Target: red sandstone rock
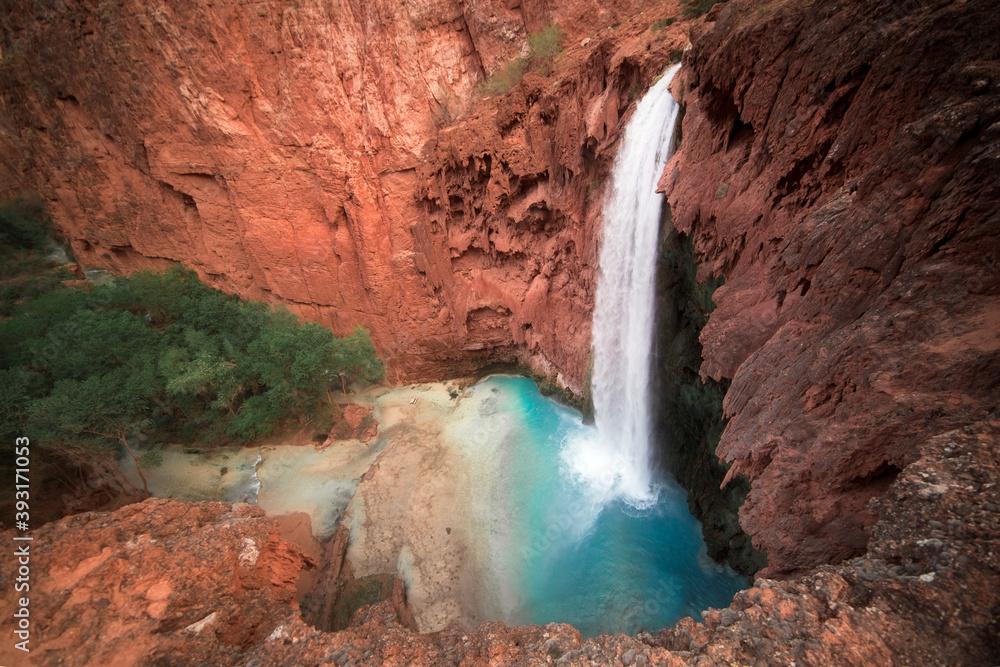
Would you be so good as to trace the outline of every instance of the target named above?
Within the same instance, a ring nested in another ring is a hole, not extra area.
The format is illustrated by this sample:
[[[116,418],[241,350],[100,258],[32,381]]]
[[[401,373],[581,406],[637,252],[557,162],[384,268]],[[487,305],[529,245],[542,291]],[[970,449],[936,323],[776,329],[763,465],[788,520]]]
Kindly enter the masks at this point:
[[[186,503],[164,499],[152,499],[108,513],[84,513],[33,530],[30,545],[31,588],[28,596],[32,631],[28,656],[15,649],[11,640],[0,645],[0,663],[14,665],[29,663],[40,665],[137,665],[157,651],[174,652],[199,639],[237,653],[265,639],[274,607],[292,609],[298,571],[314,565],[299,549],[279,539],[277,525],[255,506],[218,503]],[[15,597],[6,593],[0,597],[4,634],[12,637]],[[0,568],[4,582],[13,583],[17,562],[6,556]],[[14,545],[9,531],[3,541]]]
[[[770,574],[789,573],[863,553],[874,516],[865,508],[914,457],[914,445],[927,435],[979,419],[995,409],[1000,379],[1000,191],[996,177],[1000,162],[1000,19],[990,3],[917,2],[902,12],[896,2],[840,2],[818,7],[790,4],[758,8],[747,2],[730,2],[699,30],[682,70],[685,113],[681,148],[667,166],[659,187],[668,194],[675,227],[692,235],[708,269],[726,277],[714,300],[718,305],[702,334],[705,376],[733,378],[724,406],[730,421],[717,452],[751,480],[754,488],[739,516],[757,546],[768,551]]]
[[[416,172],[427,216],[413,228],[422,250],[416,264],[445,298],[450,331],[438,344],[525,350],[534,368],[558,376],[563,383],[579,393],[588,389],[583,386],[589,365],[591,316],[593,307],[600,212],[610,164],[623,126],[623,116],[634,97],[629,90],[653,79],[665,67],[671,50],[683,45],[686,39],[680,28],[665,35],[633,28],[621,44],[612,40],[607,30],[594,38],[588,48],[572,50],[564,56],[563,67],[574,73],[555,81],[528,72],[522,84],[456,126],[444,129],[426,148],[426,161]]]
[[[374,407],[349,404],[343,407],[343,417],[337,420],[324,443],[316,448],[322,450],[328,448],[333,442],[339,440],[356,439],[368,444],[378,433],[378,424],[373,415]]]
[[[0,120],[0,195],[39,190],[82,263],[123,273],[184,262],[214,287],[279,304],[344,334],[360,323],[370,329],[392,380],[424,380],[461,375],[481,359],[520,355],[548,372],[563,371],[565,382],[579,392],[586,374],[593,275],[594,204],[586,201],[589,185],[603,175],[610,152],[597,156],[577,129],[595,107],[603,134],[613,135],[642,62],[645,82],[681,37],[644,30],[652,21],[676,13],[676,1],[630,0],[501,3],[476,0],[320,3],[172,3],[127,1],[112,8],[71,0],[57,10],[20,0],[6,4],[0,22],[2,113]],[[465,116],[478,98],[472,87],[527,48],[526,36],[555,20],[563,26],[570,59],[587,59],[583,72],[561,79],[559,90],[548,90],[554,81],[537,82],[529,99],[517,93],[505,107],[518,118],[476,136],[476,145],[451,147],[448,123]],[[480,178],[492,178],[490,192],[455,192],[461,182],[475,188]],[[441,174],[436,184],[423,181],[417,167]],[[525,150],[526,139],[555,150]]]
[[[246,506],[151,501],[109,513],[74,516],[35,531],[37,664],[285,664],[326,661],[370,664],[677,663],[986,664],[997,663],[997,443],[1000,427],[990,421],[923,443],[930,434],[980,418],[995,407],[998,369],[998,89],[997,18],[987,3],[911,3],[755,4],[733,1],[699,29],[684,75],[684,140],[661,185],[669,194],[677,227],[692,234],[710,267],[728,278],[705,334],[705,375],[733,377],[726,407],[732,418],[719,450],[755,482],[743,519],[780,574],[868,553],[790,582],[762,581],[726,609],[653,638],[604,637],[584,643],[570,626],[507,628],[498,624],[417,636],[400,625],[390,601],[363,610],[345,632],[325,635],[304,625],[290,601],[302,555],[275,538],[274,526]],[[98,14],[70,2],[62,13],[17,2],[3,16],[3,187],[35,185],[50,198],[80,257],[125,271],[185,258],[216,284],[247,295],[284,301],[342,330],[359,321],[371,327],[398,375],[435,373],[482,350],[520,343],[510,326],[532,324],[523,341],[566,370],[581,352],[557,298],[571,283],[592,280],[580,259],[555,254],[594,232],[571,213],[586,195],[578,174],[601,174],[632,80],[647,80],[663,55],[637,56],[651,37],[633,33],[631,50],[597,35],[581,59],[572,95],[533,79],[463,125],[436,135],[429,85],[414,56],[387,64],[390,41],[412,56],[421,44],[460,65],[443,89],[457,91],[474,80],[465,36],[430,46],[462,19],[422,4],[342,6],[332,18],[314,8],[128,5],[118,15]],[[517,26],[516,14],[469,3],[460,18]],[[526,5],[521,26],[544,25],[546,12]],[[10,636],[11,601],[0,597],[0,628]],[[550,122],[576,139],[553,149]],[[506,58],[502,41],[475,52]],[[489,31],[469,26],[466,34],[474,45]],[[13,561],[2,560],[0,580],[11,581]]]
[[[994,481],[1000,472],[995,454],[1000,437],[1000,422],[992,420],[931,438],[917,447],[919,459],[903,472],[884,497],[871,502],[871,511],[879,515],[866,555],[837,566],[826,566],[793,582],[758,579],[754,587],[738,594],[731,608],[706,614],[707,627],[685,619],[676,628],[661,632],[651,643],[676,651],[687,663],[698,664],[707,656],[712,664],[817,665],[989,665],[1000,657],[995,611],[1000,595],[1000,489]]]
[[[377,434],[378,424],[373,417],[366,422],[365,418],[373,413],[373,408],[369,407],[354,405],[350,405],[345,408],[345,419],[349,425],[357,434],[358,439],[366,443],[372,440]]]

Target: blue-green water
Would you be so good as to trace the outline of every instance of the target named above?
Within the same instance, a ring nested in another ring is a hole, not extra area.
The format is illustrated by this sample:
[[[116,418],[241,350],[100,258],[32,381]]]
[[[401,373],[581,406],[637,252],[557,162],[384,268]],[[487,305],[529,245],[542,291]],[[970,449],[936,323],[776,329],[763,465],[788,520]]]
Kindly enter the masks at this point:
[[[505,621],[523,623],[569,622],[585,636],[618,632],[657,631],[688,615],[697,618],[706,607],[725,607],[747,582],[729,569],[713,563],[706,556],[700,526],[688,511],[684,492],[665,474],[656,481],[656,498],[638,509],[613,494],[614,464],[609,464],[607,484],[574,474],[579,456],[588,456],[596,440],[594,428],[583,424],[579,414],[540,395],[534,383],[522,377],[493,376],[477,384],[469,398],[481,415],[503,415],[502,425],[503,437],[482,439],[477,447],[497,448],[489,458],[495,470],[485,472],[490,481],[481,486],[492,512],[502,514],[489,535],[494,582],[502,588]]]

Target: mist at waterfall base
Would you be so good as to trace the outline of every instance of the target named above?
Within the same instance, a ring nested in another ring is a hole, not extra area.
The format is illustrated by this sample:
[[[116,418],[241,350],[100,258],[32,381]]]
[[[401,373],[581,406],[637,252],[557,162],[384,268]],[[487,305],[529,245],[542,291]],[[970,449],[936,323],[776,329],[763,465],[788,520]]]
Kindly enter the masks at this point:
[[[584,637],[617,633],[656,632],[689,615],[697,619],[706,607],[726,607],[746,583],[737,573],[708,559],[698,522],[689,513],[684,492],[666,475],[650,474],[657,495],[640,508],[609,492],[616,471],[608,469],[603,486],[574,473],[571,458],[579,442],[596,440],[597,428],[584,424],[580,414],[540,395],[534,383],[524,377],[492,376],[477,384],[462,404],[472,418],[465,422],[470,452],[484,467],[477,481],[481,501],[472,510],[488,528],[486,551],[491,554],[488,578],[497,596],[495,616],[511,623],[572,623]]]
[[[603,211],[604,220],[593,327],[593,390],[595,426],[584,426],[579,415],[540,396],[533,383],[522,378],[489,378],[487,387],[480,387],[481,414],[496,414],[497,409],[514,416],[513,423],[494,424],[507,432],[503,454],[493,460],[506,473],[495,478],[486,506],[506,508],[507,526],[494,524],[488,540],[501,615],[516,623],[570,622],[585,636],[607,633],[653,631],[670,626],[684,616],[697,617],[705,608],[727,606],[746,581],[707,558],[699,524],[689,513],[685,494],[668,475],[653,468],[651,454],[650,375],[655,316],[655,262],[662,202],[655,185],[668,160],[679,107],[667,90],[678,65],[667,71],[638,104],[626,128]]]

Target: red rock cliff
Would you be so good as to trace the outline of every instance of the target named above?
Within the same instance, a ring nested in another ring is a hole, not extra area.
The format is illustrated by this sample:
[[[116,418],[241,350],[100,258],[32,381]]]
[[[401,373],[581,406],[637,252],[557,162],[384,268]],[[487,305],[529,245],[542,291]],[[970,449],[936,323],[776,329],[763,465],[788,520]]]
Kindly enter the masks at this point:
[[[64,519],[32,532],[34,664],[506,664],[559,661],[563,664],[996,664],[1000,513],[996,409],[999,369],[1000,53],[998,17],[988,2],[734,3],[716,9],[697,34],[680,82],[686,112],[681,148],[662,179],[677,227],[693,236],[708,266],[728,279],[704,333],[705,375],[733,378],[725,409],[732,418],[718,450],[755,484],[742,518],[779,573],[809,572],[790,581],[759,580],[727,609],[651,637],[601,637],[584,643],[570,626],[508,628],[498,623],[419,636],[400,625],[389,602],[362,610],[344,633],[322,633],[304,625],[292,600],[293,576],[307,559],[276,537],[276,527],[250,507],[162,500]],[[407,95],[391,96],[375,82],[415,72],[412,58],[374,77],[372,60],[335,53],[334,37],[367,46],[365,28],[400,26],[399,44],[418,44],[453,13],[408,32],[388,5],[347,8],[303,25],[297,18],[309,8],[228,5],[176,15],[167,7],[66,4],[60,14],[11,3],[4,17],[2,150],[5,188],[35,183],[49,197],[83,257],[125,270],[183,257],[227,288],[291,303],[339,326],[361,321],[373,327],[401,374],[430,372],[477,349],[523,343],[558,361],[575,358],[558,346],[580,338],[559,319],[558,304],[586,299],[590,209],[566,193],[604,172],[594,162],[611,141],[632,81],[644,81],[664,56],[634,30],[632,47],[597,39],[580,58],[576,92],[565,97],[532,78],[497,105],[438,135],[429,109],[405,115]],[[345,72],[344,88],[332,94],[304,72]],[[13,602],[0,596],[0,626],[11,636]],[[258,65],[230,65],[218,55],[234,47]],[[433,142],[406,141],[417,117]],[[0,559],[0,582],[15,578],[14,559]],[[8,642],[0,659],[21,659]],[[327,124],[324,113],[358,124]],[[569,138],[552,146],[552,126]]]
[[[0,120],[0,196],[32,188],[42,193],[82,263],[123,273],[183,261],[216,287],[251,298],[280,303],[343,334],[359,323],[369,328],[394,380],[435,378],[464,370],[469,361],[485,354],[526,349],[536,367],[566,371],[565,381],[579,391],[586,371],[593,259],[593,207],[585,195],[602,162],[585,174],[583,162],[615,130],[651,41],[662,65],[670,45],[652,33],[630,45],[641,54],[622,67],[626,55],[611,46],[612,25],[633,15],[637,34],[658,18],[676,13],[676,4],[646,0],[485,2],[478,0],[318,3],[153,3],[129,0],[114,5],[78,0],[50,6],[16,0],[5,4],[2,18],[0,77],[4,110]],[[526,36],[554,20],[564,27],[566,45],[577,45],[589,33],[587,69],[564,80],[558,91],[540,89],[508,102],[495,123],[483,118],[474,130],[439,131],[478,101],[471,89],[486,76],[527,49]],[[456,188],[474,189],[489,182],[489,189],[465,196]]]
[[[927,0],[904,5],[888,0],[870,3],[841,2],[812,5],[734,2],[716,9],[694,40],[683,71],[683,140],[659,184],[669,197],[675,227],[691,235],[710,269],[726,277],[715,297],[718,306],[703,331],[704,376],[733,378],[724,406],[730,420],[717,452],[752,480],[753,489],[740,514],[743,526],[768,553],[771,573],[787,573],[863,553],[873,517],[866,507],[915,456],[914,443],[932,433],[980,419],[996,409],[1000,375],[1000,47],[1000,19],[994,3]]]

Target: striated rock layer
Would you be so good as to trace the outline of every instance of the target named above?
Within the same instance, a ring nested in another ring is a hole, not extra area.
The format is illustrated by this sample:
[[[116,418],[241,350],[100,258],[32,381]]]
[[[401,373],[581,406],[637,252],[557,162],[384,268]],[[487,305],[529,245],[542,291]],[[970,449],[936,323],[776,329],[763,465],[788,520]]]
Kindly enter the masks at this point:
[[[683,140],[659,184],[669,198],[675,228],[692,236],[706,268],[726,279],[715,295],[717,306],[700,337],[704,347],[703,377],[733,379],[724,403],[729,422],[717,452],[753,484],[740,516],[745,529],[769,556],[769,574],[787,574],[864,553],[874,516],[867,507],[916,456],[916,443],[930,434],[980,419],[996,409],[1000,386],[1000,49],[1000,16],[992,3],[928,0],[906,4],[886,0],[872,3],[838,2],[817,6],[736,2],[717,8],[696,33],[676,90],[684,102]]]
[[[124,273],[184,261],[212,285],[245,297],[280,303],[343,334],[359,323],[369,328],[394,380],[423,380],[458,375],[477,359],[526,351],[526,360],[545,372],[564,371],[564,383],[580,392],[586,372],[598,197],[622,116],[634,96],[666,64],[668,53],[688,40],[679,28],[645,31],[654,20],[677,13],[676,3],[647,0],[486,2],[482,0],[269,3],[63,2],[55,5],[12,0],[0,16],[0,196],[37,189],[83,264]],[[526,37],[555,20],[565,29],[566,53],[556,87],[538,78],[497,105],[489,100],[460,129],[448,127],[479,102],[473,86],[527,49]]]

